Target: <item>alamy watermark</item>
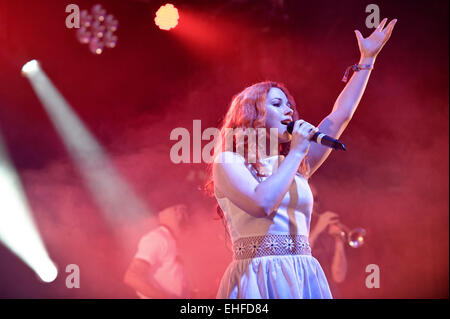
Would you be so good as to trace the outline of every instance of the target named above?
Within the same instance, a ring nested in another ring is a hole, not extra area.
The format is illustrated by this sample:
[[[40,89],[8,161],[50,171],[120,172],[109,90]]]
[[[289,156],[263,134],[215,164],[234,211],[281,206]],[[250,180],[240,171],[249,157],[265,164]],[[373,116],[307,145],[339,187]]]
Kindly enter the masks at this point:
[[[369,264],[368,266],[367,264],[365,271],[370,274],[366,277],[365,283],[366,287],[370,289],[375,288],[380,288],[380,269],[378,265],[376,264]]]
[[[378,27],[378,26],[380,22],[380,10],[378,5],[374,4],[369,4],[368,6],[367,4],[365,11],[366,13],[370,13],[366,18],[365,23],[366,27],[370,29]]]
[[[69,264],[68,266],[67,264],[65,271],[70,274],[67,276],[65,281],[66,287],[70,289],[75,288],[80,288],[80,269],[78,265],[76,264]]]
[[[70,13],[66,18],[65,23],[66,27],[70,29],[73,28],[80,28],[80,10],[78,5],[74,4],[70,4],[66,6],[65,11],[66,13]]]
[[[186,128],[179,127],[172,130],[170,134],[170,140],[177,141],[171,148],[170,153],[170,158],[172,162],[176,164],[183,163],[212,163],[213,161],[231,163],[239,161],[239,158],[230,153],[236,153],[242,157],[247,158],[247,163],[256,163],[257,159],[256,157],[257,153],[262,155],[269,156],[278,154],[278,128],[270,128],[268,137],[266,128],[224,128],[224,142],[218,128],[211,127],[201,130],[201,120],[193,120],[192,141],[191,134]],[[202,147],[202,141],[209,141],[206,145]]]

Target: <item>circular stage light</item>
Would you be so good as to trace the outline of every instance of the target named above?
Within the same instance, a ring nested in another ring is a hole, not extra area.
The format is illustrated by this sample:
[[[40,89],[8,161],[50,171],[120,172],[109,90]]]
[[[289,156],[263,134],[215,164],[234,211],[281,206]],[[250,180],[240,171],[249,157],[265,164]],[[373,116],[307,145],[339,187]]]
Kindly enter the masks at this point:
[[[160,7],[156,13],[156,16],[154,20],[156,25],[161,29],[164,30],[169,30],[175,28],[178,23],[179,17],[178,10],[171,4],[167,4],[165,5]]]
[[[76,35],[79,42],[84,44],[88,44],[89,50],[94,54],[99,55],[103,53],[105,48],[112,48],[116,47],[118,38],[114,33],[118,28],[118,20],[111,14],[107,14],[106,10],[98,3],[91,8],[90,13],[87,9],[80,12],[81,22],[81,27],[77,30]]]

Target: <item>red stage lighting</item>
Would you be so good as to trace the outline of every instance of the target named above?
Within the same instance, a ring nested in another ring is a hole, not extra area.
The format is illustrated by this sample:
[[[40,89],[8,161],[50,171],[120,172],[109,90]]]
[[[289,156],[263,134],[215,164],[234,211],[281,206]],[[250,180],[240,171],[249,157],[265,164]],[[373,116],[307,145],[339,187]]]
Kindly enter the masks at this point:
[[[160,29],[165,30],[169,30],[173,28],[175,28],[178,23],[179,16],[177,8],[176,8],[171,4],[167,4],[165,5],[160,7],[156,13],[155,22],[155,23]]]

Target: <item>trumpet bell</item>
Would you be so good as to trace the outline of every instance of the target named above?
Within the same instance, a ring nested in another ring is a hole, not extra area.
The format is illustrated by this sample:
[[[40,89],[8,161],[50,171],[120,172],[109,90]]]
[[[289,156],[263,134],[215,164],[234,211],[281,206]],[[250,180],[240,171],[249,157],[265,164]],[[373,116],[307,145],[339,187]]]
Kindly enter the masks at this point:
[[[348,233],[348,244],[353,248],[357,248],[361,247],[364,243],[364,238],[366,234],[366,230],[362,228],[355,228]]]

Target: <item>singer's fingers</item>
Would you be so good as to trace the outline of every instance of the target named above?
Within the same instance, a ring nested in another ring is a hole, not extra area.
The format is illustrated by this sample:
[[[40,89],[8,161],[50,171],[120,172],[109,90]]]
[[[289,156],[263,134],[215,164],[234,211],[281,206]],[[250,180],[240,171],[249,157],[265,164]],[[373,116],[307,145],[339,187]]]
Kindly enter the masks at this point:
[[[305,122],[303,123],[302,123],[299,129],[299,133],[304,136],[306,137],[308,136],[310,131],[312,128],[310,124],[306,122]]]
[[[310,139],[318,130],[318,129],[312,125],[308,123],[307,122],[307,126],[305,123],[304,127],[305,131],[305,136],[308,136]]]
[[[315,135],[313,134],[315,134],[320,130],[316,127],[314,127],[310,132],[311,137]]]
[[[300,121],[302,121],[301,126],[303,128],[309,128],[313,127],[310,123],[303,120]]]
[[[387,35],[387,38],[389,38],[395,25],[397,21],[397,19],[393,19],[382,32]]]
[[[384,18],[378,26],[376,30],[381,31],[382,31],[383,28],[387,21],[387,18]]]
[[[297,120],[297,122],[296,120],[293,128],[293,132],[294,132],[298,131],[299,127],[306,121],[303,120]]]

